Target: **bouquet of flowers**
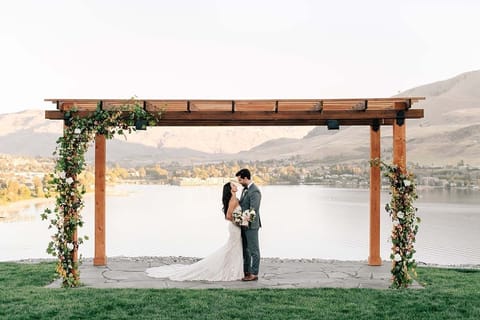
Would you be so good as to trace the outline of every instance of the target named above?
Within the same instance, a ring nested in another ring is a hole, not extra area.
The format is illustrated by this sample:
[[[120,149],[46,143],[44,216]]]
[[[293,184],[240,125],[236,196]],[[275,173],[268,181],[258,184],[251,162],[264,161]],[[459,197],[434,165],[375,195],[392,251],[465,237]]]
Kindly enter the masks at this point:
[[[249,223],[254,221],[256,214],[255,210],[253,209],[249,209],[242,212],[240,208],[239,210],[235,210],[233,213],[233,222],[238,225],[241,226],[247,226],[248,228]]]

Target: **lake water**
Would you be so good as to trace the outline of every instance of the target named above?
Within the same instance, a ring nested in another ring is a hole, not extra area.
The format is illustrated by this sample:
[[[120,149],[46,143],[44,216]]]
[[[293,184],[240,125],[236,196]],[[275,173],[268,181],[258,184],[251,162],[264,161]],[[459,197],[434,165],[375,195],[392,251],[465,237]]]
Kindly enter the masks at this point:
[[[114,195],[107,196],[107,256],[188,256],[203,257],[223,244],[227,236],[227,228],[220,205],[221,186],[184,187],[155,185],[121,185],[114,188]],[[323,186],[303,186],[261,186],[262,196],[261,214],[263,227],[260,232],[260,242],[262,257],[339,259],[344,260],[364,260],[368,258],[369,220],[369,190],[327,188]],[[416,243],[417,261],[440,264],[480,264],[480,195],[479,191],[445,190],[420,191],[421,197],[416,204],[419,209],[418,214],[422,220]],[[17,220],[0,219],[0,261],[14,260],[26,258],[48,258],[45,249],[52,233],[39,217],[45,205],[28,205],[21,211]],[[89,235],[91,239],[81,246],[80,253],[85,257],[92,257],[94,250],[94,205],[93,196],[86,196],[86,207],[83,211],[85,223],[79,235]],[[388,214],[381,209],[381,258],[389,259],[390,246],[389,239],[391,224]],[[386,191],[382,196],[382,209],[390,197]]]

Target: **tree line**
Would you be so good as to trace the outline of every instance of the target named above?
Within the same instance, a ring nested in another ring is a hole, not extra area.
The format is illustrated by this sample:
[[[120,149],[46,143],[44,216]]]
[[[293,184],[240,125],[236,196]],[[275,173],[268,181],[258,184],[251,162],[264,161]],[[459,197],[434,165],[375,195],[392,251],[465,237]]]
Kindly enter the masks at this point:
[[[204,164],[183,165],[178,163],[158,164],[126,168],[116,164],[109,165],[106,172],[106,178],[107,184],[115,184],[128,182],[145,183],[178,184],[181,179],[188,178],[203,180],[210,178],[234,178],[237,171],[245,167],[250,169],[254,175],[254,181],[259,184],[318,184],[354,187],[369,187],[369,172],[370,168],[368,162],[324,164],[314,162],[298,161],[298,159],[287,159],[285,160],[250,161],[235,161]],[[23,166],[12,167],[4,162],[0,167],[0,204],[33,198],[44,198],[48,192],[48,180],[53,167],[53,161],[39,161],[35,160],[31,162],[25,161]],[[417,177],[418,185],[448,188],[467,188],[478,189],[480,182],[480,168],[472,167],[460,161],[457,165],[439,167],[408,164]],[[80,182],[84,185],[87,192],[93,192],[95,183],[94,168],[90,166],[79,176]]]

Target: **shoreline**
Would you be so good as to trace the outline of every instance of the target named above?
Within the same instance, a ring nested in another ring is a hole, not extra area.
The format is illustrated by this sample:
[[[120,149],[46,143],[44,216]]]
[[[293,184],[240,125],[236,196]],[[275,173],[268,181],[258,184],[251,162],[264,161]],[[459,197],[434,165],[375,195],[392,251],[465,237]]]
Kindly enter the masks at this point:
[[[56,200],[55,196],[51,196],[50,198],[33,198],[20,200],[1,205],[0,206],[0,222],[4,221],[9,218],[12,218],[12,216],[17,215],[22,211],[29,207],[33,205],[54,205]],[[120,191],[115,190],[115,186],[111,187],[107,187],[107,196],[128,196],[128,192]],[[88,192],[84,194],[84,199],[94,196],[94,192]]]
[[[33,198],[20,200],[1,205],[0,206],[0,211],[6,209],[10,210],[18,207],[22,207],[23,208],[33,204],[33,205],[37,204],[41,204],[55,201],[55,198],[51,197],[53,198]]]
[[[32,205],[41,205],[55,202],[55,197],[53,196],[49,198],[33,198],[15,201],[0,205],[0,219],[3,217],[3,213],[10,213],[8,214],[16,213]],[[180,186],[172,184],[144,183],[133,183],[126,180],[118,184],[107,187],[107,196],[128,196],[128,193],[124,191],[115,190],[116,187],[123,185],[160,185],[180,187],[203,186],[215,186],[213,185],[182,185]],[[261,186],[322,186],[328,188],[348,189],[359,190],[369,190],[368,186],[366,187],[359,187],[339,185],[317,184],[269,184]],[[459,191],[478,191],[468,188],[460,188],[448,189],[440,187],[428,186],[417,186],[417,190],[422,191],[438,190]],[[94,195],[94,191],[85,193],[85,198]],[[381,191],[388,191],[388,186],[382,186]]]
[[[32,206],[46,206],[55,202],[55,198],[33,198],[13,202],[5,205],[0,205],[0,223],[5,222],[16,221],[22,216],[21,212]]]
[[[317,183],[313,182],[295,183],[284,183],[280,182],[278,183],[263,184],[257,183],[260,186],[322,186],[327,188],[350,189],[368,190],[370,189],[368,184],[360,184],[350,185],[346,183]],[[182,187],[214,186],[221,186],[224,184],[206,183],[195,183],[189,184],[187,183],[183,184],[167,183],[161,180],[134,180],[126,179],[124,180],[120,180],[113,186],[120,185],[160,185]],[[445,190],[450,191],[454,190],[469,191],[480,191],[480,188],[464,187],[447,187],[441,186],[419,185],[417,183],[417,190],[423,191],[426,190]],[[382,183],[381,190],[388,191],[390,186]]]

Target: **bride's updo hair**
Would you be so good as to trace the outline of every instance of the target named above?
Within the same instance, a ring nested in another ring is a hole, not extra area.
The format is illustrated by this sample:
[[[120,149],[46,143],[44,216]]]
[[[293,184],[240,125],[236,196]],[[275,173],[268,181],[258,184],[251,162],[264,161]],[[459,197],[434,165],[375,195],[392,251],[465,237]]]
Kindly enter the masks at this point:
[[[229,182],[223,186],[223,194],[222,198],[223,208],[224,215],[226,216],[228,208],[229,202],[232,196],[231,189],[231,183]]]

